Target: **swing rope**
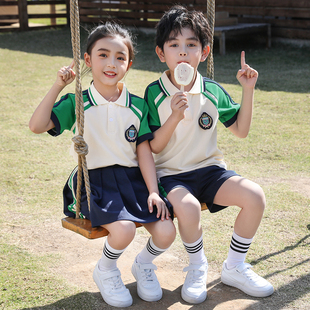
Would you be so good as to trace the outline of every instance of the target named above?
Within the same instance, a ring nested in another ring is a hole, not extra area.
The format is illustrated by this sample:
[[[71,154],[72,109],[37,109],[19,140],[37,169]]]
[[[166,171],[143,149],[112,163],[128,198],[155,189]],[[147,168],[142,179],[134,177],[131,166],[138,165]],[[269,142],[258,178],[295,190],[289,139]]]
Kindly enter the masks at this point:
[[[80,217],[81,186],[82,184],[82,173],[83,173],[86,190],[89,212],[90,210],[90,192],[91,192],[87,167],[86,156],[88,153],[88,147],[83,137],[84,131],[84,105],[82,91],[80,60],[80,32],[79,13],[78,0],[70,0],[70,19],[71,37],[73,53],[73,57],[76,70],[75,100],[76,102],[76,113],[77,135],[72,138],[75,150],[78,155],[78,166],[76,198],[76,218]],[[210,44],[210,52],[207,63],[207,76],[212,79],[214,78],[213,48],[213,41],[215,13],[215,0],[207,0],[207,18],[211,29],[212,41]]]
[[[76,218],[80,217],[81,186],[82,184],[82,171],[83,173],[87,196],[88,206],[90,212],[90,188],[88,171],[87,167],[86,156],[88,153],[88,147],[83,137],[84,131],[84,105],[82,91],[81,75],[80,62],[80,34],[79,13],[78,0],[70,0],[70,19],[71,37],[73,53],[74,62],[76,70],[75,100],[76,102],[76,115],[77,135],[72,138],[72,140],[74,143],[74,148],[78,155],[78,166],[76,200]]]
[[[210,44],[210,53],[208,57],[207,64],[207,77],[208,77],[213,80],[214,78],[214,66],[213,51],[214,33],[215,13],[215,0],[207,0],[207,17],[211,31],[211,39],[212,37]]]

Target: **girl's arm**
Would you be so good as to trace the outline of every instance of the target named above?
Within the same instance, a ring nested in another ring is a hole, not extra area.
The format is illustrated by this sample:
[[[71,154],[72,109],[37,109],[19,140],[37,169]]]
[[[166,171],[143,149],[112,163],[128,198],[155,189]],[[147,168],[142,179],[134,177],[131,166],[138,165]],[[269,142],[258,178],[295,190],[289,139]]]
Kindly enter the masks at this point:
[[[237,74],[237,78],[242,87],[242,97],[241,106],[238,115],[237,119],[234,124],[229,127],[230,131],[238,137],[243,138],[247,137],[249,132],[252,118],[252,114],[254,98],[254,90],[258,77],[258,72],[254,69],[247,65],[245,61],[245,53],[244,50],[241,54],[241,68]]]
[[[30,130],[35,133],[38,134],[42,133],[54,128],[54,124],[51,119],[51,113],[54,105],[60,92],[62,91],[64,87],[71,83],[75,78],[75,73],[73,70],[74,62],[72,62],[70,66],[63,67],[59,70],[57,74],[57,78],[50,90],[41,102],[33,114],[30,120],[29,125]]]
[[[150,213],[154,212],[153,211],[153,206],[156,205],[157,209],[157,217],[162,219],[160,220],[169,219],[169,212],[164,201],[160,198],[159,194],[158,185],[154,160],[151,151],[150,146],[148,141],[144,141],[137,146],[137,153],[140,169],[145,182],[149,192],[148,205]]]
[[[154,139],[150,141],[151,151],[156,154],[160,153],[166,146],[170,140],[178,124],[184,117],[184,110],[188,107],[187,102],[188,104],[187,98],[185,93],[178,92],[174,96],[171,101],[171,105],[172,113],[164,124],[158,129],[153,133]]]

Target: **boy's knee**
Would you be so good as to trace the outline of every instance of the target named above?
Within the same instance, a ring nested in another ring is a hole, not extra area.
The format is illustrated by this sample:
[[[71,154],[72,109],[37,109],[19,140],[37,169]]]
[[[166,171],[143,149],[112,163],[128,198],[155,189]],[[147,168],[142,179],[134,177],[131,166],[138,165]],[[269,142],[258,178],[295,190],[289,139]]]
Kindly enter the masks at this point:
[[[263,212],[266,206],[266,200],[264,192],[262,188],[257,184],[256,183],[256,187],[254,192],[254,196],[255,204],[257,207],[258,208],[260,208],[262,212]]]

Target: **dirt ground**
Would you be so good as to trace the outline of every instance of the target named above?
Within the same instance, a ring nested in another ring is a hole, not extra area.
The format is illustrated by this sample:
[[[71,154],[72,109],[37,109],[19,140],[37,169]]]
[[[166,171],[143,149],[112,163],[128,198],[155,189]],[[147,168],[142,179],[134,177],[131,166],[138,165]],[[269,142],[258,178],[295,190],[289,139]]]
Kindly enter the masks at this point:
[[[171,309],[176,310],[194,309],[241,310],[263,309],[259,303],[259,299],[250,297],[238,290],[227,286],[221,283],[220,278],[220,270],[214,270],[209,265],[208,280],[207,284],[208,290],[208,296],[206,301],[199,305],[190,305],[183,301],[180,294],[182,285],[185,278],[185,274],[182,270],[186,265],[186,253],[177,249],[173,246],[164,254],[160,256],[154,261],[158,268],[156,273],[163,290],[163,297],[160,301],[151,303],[141,300],[136,293],[136,283],[134,278],[130,271],[132,262],[137,254],[147,242],[148,236],[137,232],[135,239],[120,258],[118,264],[122,274],[123,281],[130,291],[134,301],[132,306],[125,309],[152,309],[156,310]],[[104,238],[93,240],[86,239],[86,238],[61,227],[61,223],[50,219],[43,223],[39,230],[38,227],[21,229],[21,227],[15,230],[16,236],[31,252],[49,254],[59,254],[63,259],[63,263],[54,266],[51,272],[56,275],[60,275],[74,285],[81,288],[85,292],[89,292],[95,297],[97,306],[93,310],[102,309],[117,309],[107,305],[102,299],[98,289],[92,278],[92,273],[95,266],[102,253]],[[83,310],[81,309],[64,309],[67,310]],[[26,237],[30,235],[34,238]]]

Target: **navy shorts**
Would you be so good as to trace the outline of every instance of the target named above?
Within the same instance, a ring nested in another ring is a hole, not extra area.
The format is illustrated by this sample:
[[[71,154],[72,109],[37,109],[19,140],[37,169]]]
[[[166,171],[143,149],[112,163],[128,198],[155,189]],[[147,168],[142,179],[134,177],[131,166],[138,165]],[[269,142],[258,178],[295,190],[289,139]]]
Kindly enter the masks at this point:
[[[160,178],[160,184],[164,189],[167,194],[173,189],[178,187],[182,187],[187,189],[191,194],[197,198],[200,203],[206,203],[207,206],[210,212],[213,213],[217,212],[227,207],[228,206],[221,206],[213,203],[215,195],[223,183],[228,179],[233,176],[239,175],[235,171],[229,170],[216,166],[207,167],[188,172],[182,173],[180,174],[167,176]]]
[[[89,178],[91,191],[90,200],[90,213],[88,207],[86,191],[84,180],[82,181],[81,196],[81,213],[83,217],[90,219],[93,227],[103,225],[121,220],[127,220],[142,223],[148,223],[158,221],[157,214],[157,209],[155,205],[152,213],[149,212],[147,201],[149,193],[139,168],[137,167],[125,167],[116,165],[107,167],[89,170]],[[75,217],[76,203],[77,175],[77,166],[69,177],[63,191],[64,205],[64,212],[66,216]],[[167,207],[171,210],[172,208],[167,199],[161,196],[166,203]]]

